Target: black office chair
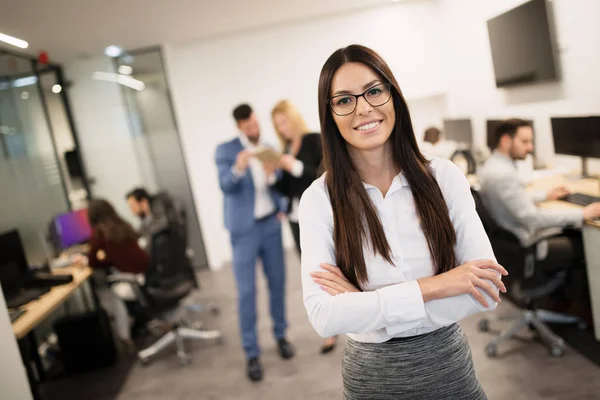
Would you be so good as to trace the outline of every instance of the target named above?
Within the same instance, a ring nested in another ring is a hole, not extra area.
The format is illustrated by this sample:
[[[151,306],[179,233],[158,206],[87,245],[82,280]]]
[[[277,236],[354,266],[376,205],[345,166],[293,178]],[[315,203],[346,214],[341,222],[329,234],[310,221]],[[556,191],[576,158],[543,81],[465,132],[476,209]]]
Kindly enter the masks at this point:
[[[166,230],[153,236],[151,246],[151,263],[144,275],[145,279],[144,285],[140,285],[136,277],[131,274],[113,274],[106,279],[111,283],[126,282],[132,285],[137,300],[153,317],[171,323],[172,328],[153,344],[138,353],[138,357],[143,364],[148,364],[152,357],[163,351],[175,343],[177,350],[177,354],[182,365],[188,364],[192,359],[184,349],[184,339],[207,340],[215,340],[222,343],[222,335],[220,331],[202,329],[199,323],[191,323],[185,315],[179,315],[181,311],[180,302],[191,294],[197,286],[195,279],[191,277],[186,266],[177,265],[178,262],[186,262],[186,257],[181,255],[181,251],[178,244],[174,244],[173,236]],[[189,308],[195,311],[199,308],[197,304],[190,304]]]
[[[194,251],[189,246],[188,228],[187,219],[187,213],[184,206],[179,202],[174,200],[173,197],[166,192],[162,192],[153,197],[162,202],[165,207],[169,226],[168,230],[172,244],[171,248],[176,249],[177,254],[173,255],[177,257],[185,256],[187,260],[179,260],[178,264],[185,268],[185,270],[195,282],[197,288],[199,287],[199,283],[196,278],[195,270],[193,264]]]
[[[486,352],[488,356],[495,356],[498,352],[498,345],[512,337],[525,327],[529,326],[537,332],[542,340],[548,347],[552,356],[559,357],[563,355],[565,350],[565,344],[562,338],[554,334],[546,324],[537,307],[537,301],[555,292],[565,284],[569,268],[559,269],[552,277],[537,267],[536,253],[538,244],[542,241],[561,234],[561,229],[549,229],[541,231],[524,247],[515,235],[499,226],[486,210],[480,195],[477,190],[472,188],[471,191],[475,201],[477,211],[492,245],[495,254],[499,263],[507,269],[509,276],[504,280],[508,290],[507,296],[519,307],[520,316],[511,328],[499,335],[486,346]],[[489,331],[490,320],[485,318],[479,321],[479,330],[484,331]],[[584,324],[579,318],[571,316],[564,316],[561,322]]]
[[[456,163],[456,161],[463,157],[467,163],[467,171],[462,171],[469,175],[476,173],[476,163],[471,150],[465,149],[459,149],[454,152],[450,158],[451,161]]]

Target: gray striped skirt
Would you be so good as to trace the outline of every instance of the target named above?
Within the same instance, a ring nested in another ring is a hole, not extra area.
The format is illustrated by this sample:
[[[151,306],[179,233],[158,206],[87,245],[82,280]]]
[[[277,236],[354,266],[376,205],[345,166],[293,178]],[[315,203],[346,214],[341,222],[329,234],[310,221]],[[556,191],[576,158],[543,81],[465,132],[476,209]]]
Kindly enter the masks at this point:
[[[479,383],[474,368],[470,348],[464,335],[457,323],[423,335],[405,338],[396,338],[384,343],[363,343],[349,339],[343,351],[342,370],[345,400],[377,399],[382,400],[394,399],[411,400],[486,400],[487,398]]]

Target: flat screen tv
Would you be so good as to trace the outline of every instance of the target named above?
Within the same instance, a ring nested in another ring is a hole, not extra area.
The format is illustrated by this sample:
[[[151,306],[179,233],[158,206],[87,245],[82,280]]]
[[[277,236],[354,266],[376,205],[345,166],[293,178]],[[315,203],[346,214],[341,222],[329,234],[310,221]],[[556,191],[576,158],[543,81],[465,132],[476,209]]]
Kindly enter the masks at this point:
[[[540,81],[549,81],[558,79],[558,74],[555,62],[549,22],[548,7],[546,0],[533,0],[487,21],[487,25],[493,61],[493,65],[497,87],[504,87]]]

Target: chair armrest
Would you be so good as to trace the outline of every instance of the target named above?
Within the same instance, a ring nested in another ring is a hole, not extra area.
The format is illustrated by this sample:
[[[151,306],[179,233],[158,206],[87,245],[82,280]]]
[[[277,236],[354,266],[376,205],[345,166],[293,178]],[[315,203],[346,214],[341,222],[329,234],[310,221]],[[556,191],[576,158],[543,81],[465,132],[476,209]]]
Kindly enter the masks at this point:
[[[548,239],[561,235],[563,232],[563,228],[556,228],[548,228],[537,231],[527,242],[523,243],[523,247],[530,248],[536,246],[541,242]]]

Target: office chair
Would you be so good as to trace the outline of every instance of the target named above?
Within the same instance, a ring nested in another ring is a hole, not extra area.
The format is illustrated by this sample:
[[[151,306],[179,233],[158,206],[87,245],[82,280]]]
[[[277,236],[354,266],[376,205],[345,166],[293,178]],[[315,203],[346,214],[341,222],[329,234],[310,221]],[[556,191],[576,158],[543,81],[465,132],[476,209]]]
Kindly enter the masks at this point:
[[[132,287],[137,301],[152,315],[163,321],[171,323],[171,327],[163,336],[150,346],[138,353],[138,358],[146,366],[154,356],[162,352],[175,343],[179,360],[182,365],[188,365],[191,361],[191,356],[185,351],[184,340],[214,340],[222,344],[222,333],[217,330],[206,330],[195,324],[189,322],[185,316],[181,316],[180,302],[191,294],[196,287],[196,283],[185,267],[181,268],[173,263],[178,260],[185,260],[185,256],[176,258],[171,257],[173,253],[180,253],[181,251],[172,251],[172,237],[166,231],[153,235],[152,240],[151,264],[145,274],[145,282],[142,287],[134,275],[130,274],[113,274],[106,279],[111,283],[122,282],[129,283]],[[198,304],[190,304],[185,311],[197,311]]]
[[[508,270],[509,274],[506,281],[509,296],[519,308],[519,316],[511,328],[504,332],[488,343],[485,350],[487,355],[491,357],[498,355],[498,345],[514,336],[522,329],[528,326],[536,331],[541,339],[549,348],[550,354],[554,357],[559,357],[563,355],[565,350],[564,340],[552,332],[545,322],[549,320],[560,323],[574,323],[585,324],[582,320],[576,317],[557,313],[552,313],[537,309],[537,301],[553,293],[564,285],[566,281],[568,268],[560,269],[552,276],[548,277],[537,265],[536,253],[538,244],[542,241],[561,234],[563,230],[554,228],[541,231],[525,246],[510,232],[500,227],[486,210],[478,191],[472,187],[471,191],[475,201],[477,212],[491,243],[498,262]],[[479,330],[485,332],[489,330],[490,320],[485,318],[479,321]]]
[[[168,221],[169,221],[169,233],[171,237],[173,247],[178,250],[177,256],[185,254],[186,261],[181,260],[181,265],[186,266],[186,271],[188,272],[195,283],[196,288],[199,288],[199,283],[196,278],[193,262],[194,253],[191,247],[189,247],[187,217],[187,213],[185,207],[166,192],[161,192],[155,196],[155,199],[159,199],[165,207]],[[184,252],[180,252],[182,248]]]
[[[467,170],[462,172],[468,175],[469,174],[475,174],[476,170],[476,163],[471,150],[465,149],[459,149],[454,152],[450,158],[451,161],[455,163],[462,158],[467,162]]]

